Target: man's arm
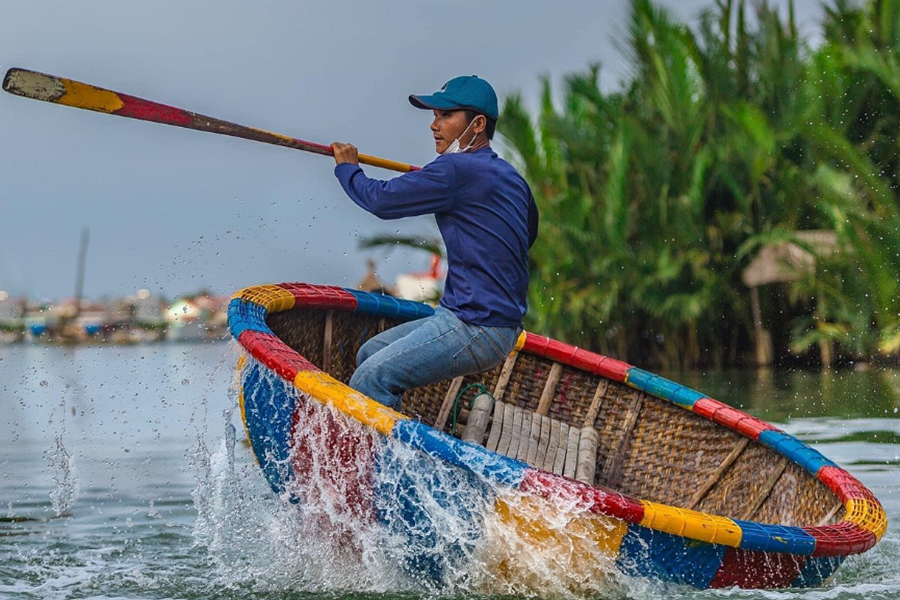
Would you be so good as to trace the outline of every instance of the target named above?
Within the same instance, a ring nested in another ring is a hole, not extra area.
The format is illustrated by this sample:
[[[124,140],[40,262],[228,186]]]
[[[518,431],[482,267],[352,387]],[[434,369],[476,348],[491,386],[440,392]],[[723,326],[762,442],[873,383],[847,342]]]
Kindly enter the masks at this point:
[[[452,207],[456,191],[455,167],[449,157],[440,157],[420,170],[404,174],[391,180],[383,181],[367,177],[359,166],[357,151],[352,145],[336,143],[332,145],[335,155],[335,174],[349,197],[359,206],[382,219],[392,219],[447,211]]]
[[[533,196],[529,192],[528,221],[529,248],[533,245],[537,237],[539,222],[539,214]]]

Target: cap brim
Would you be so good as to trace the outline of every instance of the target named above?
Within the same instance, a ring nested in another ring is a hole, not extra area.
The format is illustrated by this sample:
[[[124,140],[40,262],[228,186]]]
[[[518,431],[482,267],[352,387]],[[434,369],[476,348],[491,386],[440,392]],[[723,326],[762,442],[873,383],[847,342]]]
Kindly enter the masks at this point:
[[[447,99],[437,95],[411,95],[409,97],[409,102],[415,107],[421,109],[428,109],[447,110],[462,109],[463,107]]]

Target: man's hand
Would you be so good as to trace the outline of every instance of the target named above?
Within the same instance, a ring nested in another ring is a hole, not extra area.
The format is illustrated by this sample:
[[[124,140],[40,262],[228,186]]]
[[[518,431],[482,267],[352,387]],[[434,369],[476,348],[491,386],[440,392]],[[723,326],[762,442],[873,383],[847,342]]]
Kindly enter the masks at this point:
[[[335,142],[330,145],[334,153],[334,157],[336,164],[349,163],[356,165],[359,165],[358,152],[356,147],[351,144],[345,143]]]

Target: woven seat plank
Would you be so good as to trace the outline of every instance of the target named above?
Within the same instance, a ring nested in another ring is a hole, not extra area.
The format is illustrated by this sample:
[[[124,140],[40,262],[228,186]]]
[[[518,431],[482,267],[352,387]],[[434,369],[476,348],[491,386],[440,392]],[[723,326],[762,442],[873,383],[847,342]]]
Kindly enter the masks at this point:
[[[559,445],[561,422],[555,419],[550,421],[550,435],[546,452],[545,458],[543,462],[542,467],[545,471],[554,472],[554,466]]]
[[[549,446],[550,430],[552,426],[553,419],[545,416],[541,416],[540,427],[540,438],[537,451],[532,464],[538,468],[542,468],[546,458],[547,451]]]
[[[564,471],[570,426],[561,422],[560,427],[559,440],[557,454],[553,465],[552,472],[559,475],[563,475]]]
[[[575,476],[576,480],[592,485],[594,484],[596,467],[596,459],[599,436],[599,434],[593,427],[587,426],[580,429]]]
[[[496,451],[501,454],[506,455],[512,442],[515,407],[510,404],[505,404],[504,409],[503,423],[501,437]]]
[[[505,408],[506,404],[500,401],[496,401],[493,413],[493,419],[489,436],[485,447],[491,451],[496,451],[500,438]]]
[[[520,433],[520,443],[515,456],[516,459],[522,461],[527,461],[528,452],[530,443],[531,433],[531,429],[533,414],[531,411],[523,410]]]
[[[540,441],[541,423],[542,419],[541,415],[534,413],[532,416],[531,429],[529,439],[528,449],[526,461],[528,464],[535,465]]]
[[[519,407],[514,407],[512,426],[512,438],[508,449],[505,455],[511,458],[515,458],[519,447],[521,436],[521,431],[523,416],[523,410]]]
[[[573,479],[575,478],[578,455],[578,446],[580,434],[580,430],[575,427],[570,427],[566,447],[566,455],[563,475]]]

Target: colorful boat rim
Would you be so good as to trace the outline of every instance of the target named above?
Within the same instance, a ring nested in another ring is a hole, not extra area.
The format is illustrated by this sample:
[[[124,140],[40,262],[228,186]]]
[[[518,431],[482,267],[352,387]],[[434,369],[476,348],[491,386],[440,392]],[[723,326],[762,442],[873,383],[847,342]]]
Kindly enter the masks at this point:
[[[788,555],[801,559],[784,585],[817,585],[822,582],[811,571],[834,571],[844,556],[865,552],[879,541],[888,527],[885,512],[873,494],[854,477],[814,449],[772,425],[696,391],[626,363],[525,331],[518,340],[516,350],[551,359],[632,387],[694,413],[760,443],[810,472],[838,497],[845,510],[845,518],[837,524],[805,527],[774,525],[725,517],[638,499],[553,474],[462,441],[386,407],[334,379],[281,341],[266,324],[267,315],[299,307],[357,312],[405,321],[432,315],[433,309],[425,304],[340,287],[297,283],[283,283],[249,287],[236,292],[229,305],[228,317],[231,334],[248,354],[300,391],[376,431],[485,478],[549,500],[560,496],[581,498],[593,513],[623,520],[630,528],[654,530],[682,538],[682,545],[703,542],[725,546],[717,571],[707,584],[712,587],[753,586],[739,572],[762,557],[772,570]],[[491,454],[491,460],[478,459],[479,453]]]

